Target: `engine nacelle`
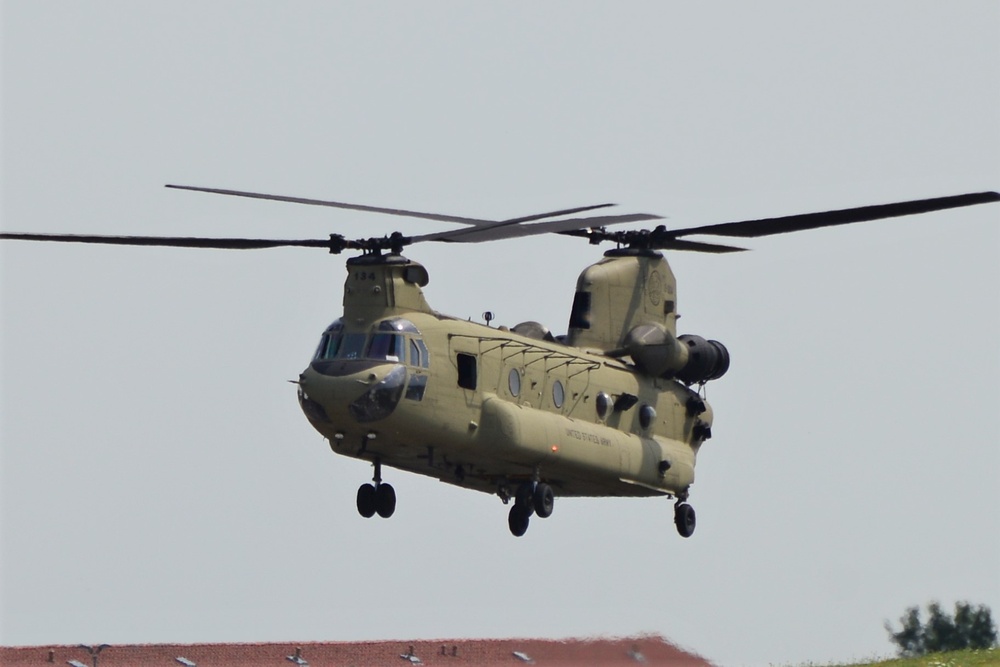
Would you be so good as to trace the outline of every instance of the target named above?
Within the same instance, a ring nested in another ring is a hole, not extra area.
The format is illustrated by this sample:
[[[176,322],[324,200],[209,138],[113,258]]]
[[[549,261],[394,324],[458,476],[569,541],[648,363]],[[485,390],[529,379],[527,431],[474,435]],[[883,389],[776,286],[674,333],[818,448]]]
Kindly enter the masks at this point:
[[[693,335],[675,337],[660,324],[650,323],[636,326],[627,335],[624,342],[625,349],[642,372],[652,376],[675,377],[688,385],[721,378],[729,368],[730,359],[728,351],[722,343]]]
[[[624,340],[624,347],[638,368],[644,373],[651,376],[673,375],[685,367],[688,362],[689,349],[661,325],[656,323],[648,323],[636,326],[629,331]]]
[[[687,384],[701,383],[720,378],[728,371],[730,364],[730,356],[728,350],[721,342],[714,340],[707,340],[699,336],[686,334],[679,337],[679,341],[688,348],[688,361],[684,368],[676,374],[676,377]]]

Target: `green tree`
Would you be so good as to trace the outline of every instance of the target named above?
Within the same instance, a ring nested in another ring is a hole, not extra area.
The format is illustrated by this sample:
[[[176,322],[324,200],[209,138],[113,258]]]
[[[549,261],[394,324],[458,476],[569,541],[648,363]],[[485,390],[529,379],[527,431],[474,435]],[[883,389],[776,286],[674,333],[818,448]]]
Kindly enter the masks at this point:
[[[919,607],[909,607],[900,619],[901,627],[897,632],[887,621],[884,626],[893,642],[897,645],[899,654],[904,657],[913,657],[937,652],[967,649],[990,648],[997,645],[998,633],[989,608],[984,605],[974,607],[967,602],[956,602],[954,617],[943,610],[938,602],[928,604],[928,619],[926,623],[922,623]]]

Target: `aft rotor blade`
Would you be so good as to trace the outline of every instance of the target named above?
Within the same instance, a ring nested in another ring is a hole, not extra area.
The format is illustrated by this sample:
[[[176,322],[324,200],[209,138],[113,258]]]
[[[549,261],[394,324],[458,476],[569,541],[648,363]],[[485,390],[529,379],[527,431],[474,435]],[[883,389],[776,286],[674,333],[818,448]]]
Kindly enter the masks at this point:
[[[304,204],[391,215],[478,226],[485,225],[494,225],[498,223],[513,224],[537,220],[545,218],[578,213],[611,206],[615,204],[603,204],[572,208],[503,221],[497,221],[400,209],[380,207],[325,200],[213,188],[167,184],[168,188],[243,197],[256,199]]]
[[[486,227],[471,228],[412,237],[411,242],[437,241],[442,242],[476,243],[548,233],[557,233],[610,225],[661,219],[661,216],[641,213],[624,215],[583,218],[575,218],[537,223],[532,225],[521,225],[505,222]]]
[[[333,239],[316,239],[296,240],[229,238],[167,237],[135,236],[114,236],[57,234],[0,233],[0,239],[52,242],[171,247],[222,249],[259,249],[279,247],[308,247],[331,248],[338,246],[338,242]]]
[[[560,234],[588,239],[591,244],[598,244],[604,242],[613,242],[630,247],[661,250],[676,250],[720,254],[746,251],[746,248],[712,243],[675,239],[664,227],[660,226],[654,230],[608,231],[602,228],[596,229],[582,229],[559,232]]]
[[[672,239],[652,247],[656,249],[685,251],[720,254],[748,251],[746,248],[731,246],[720,244],[691,241],[680,239]]]
[[[951,196],[812,213],[716,224],[671,231],[672,236],[682,236],[699,234],[735,237],[757,237],[852,223],[904,216],[1000,201],[1000,193],[988,191]]]

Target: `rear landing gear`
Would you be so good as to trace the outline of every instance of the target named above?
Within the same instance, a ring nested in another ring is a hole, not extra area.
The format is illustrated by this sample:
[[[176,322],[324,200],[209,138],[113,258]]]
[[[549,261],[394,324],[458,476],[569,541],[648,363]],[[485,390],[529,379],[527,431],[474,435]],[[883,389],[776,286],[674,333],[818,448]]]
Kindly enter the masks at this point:
[[[678,532],[682,537],[687,538],[691,536],[694,532],[696,524],[696,519],[695,512],[692,506],[683,502],[678,502],[675,506],[675,513],[674,522]]]
[[[365,518],[370,518],[374,516],[377,510],[377,492],[376,487],[371,484],[364,484],[358,489],[357,496],[357,508],[360,515]]]
[[[383,518],[391,518],[396,506],[396,495],[392,486],[381,481],[381,462],[377,457],[374,462],[375,472],[373,479],[374,484],[364,484],[358,489],[356,502],[359,514],[365,518],[370,518],[377,514]]]
[[[512,534],[517,537],[523,536],[527,531],[532,514],[537,514],[539,518],[546,518],[552,515],[554,507],[554,493],[550,485],[540,482],[526,482],[518,487],[514,497],[516,501],[509,511],[508,520],[508,525]]]
[[[377,486],[376,491],[376,511],[379,516],[383,518],[390,518],[394,512],[396,505],[396,495],[393,487],[385,482]]]

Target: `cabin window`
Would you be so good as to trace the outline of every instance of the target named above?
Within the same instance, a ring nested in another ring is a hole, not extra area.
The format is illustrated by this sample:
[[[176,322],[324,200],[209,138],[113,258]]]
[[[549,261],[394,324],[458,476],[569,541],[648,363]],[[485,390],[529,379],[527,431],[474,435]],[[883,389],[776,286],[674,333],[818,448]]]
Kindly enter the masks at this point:
[[[367,335],[362,333],[351,333],[343,335],[343,340],[338,351],[337,358],[342,359],[358,359],[362,357],[364,352]]]
[[[603,420],[607,416],[611,403],[610,396],[604,392],[600,392],[597,396],[595,401],[598,417]]]
[[[556,408],[560,408],[563,406],[565,399],[565,391],[561,381],[557,380],[553,383],[552,392],[552,397],[553,403]]]
[[[575,295],[570,318],[569,327],[579,329],[590,329],[591,292],[578,291]]]
[[[457,353],[458,382],[458,386],[466,389],[475,390],[477,386],[477,360],[474,355],[463,353]]]
[[[521,386],[521,377],[518,369],[511,369],[508,375],[508,383],[510,392],[512,396],[517,397],[519,394]]]
[[[640,426],[644,429],[648,429],[655,419],[656,415],[655,409],[649,405],[643,405],[639,411],[639,416]]]

